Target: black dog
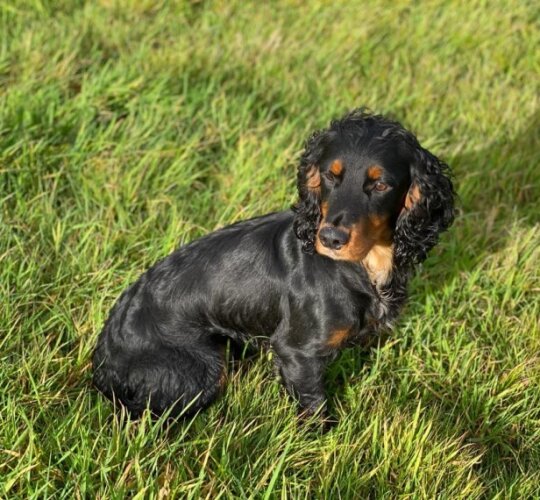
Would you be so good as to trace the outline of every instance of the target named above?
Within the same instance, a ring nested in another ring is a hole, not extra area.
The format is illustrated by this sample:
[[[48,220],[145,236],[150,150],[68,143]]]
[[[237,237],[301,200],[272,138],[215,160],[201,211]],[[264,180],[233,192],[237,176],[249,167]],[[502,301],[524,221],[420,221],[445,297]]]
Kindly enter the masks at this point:
[[[186,245],[153,266],[124,292],[114,307],[99,338],[93,359],[95,384],[108,398],[116,398],[136,417],[146,408],[158,415],[170,409],[170,415],[191,414],[209,405],[221,392],[225,373],[224,346],[227,338],[239,344],[255,336],[268,336],[287,391],[296,397],[303,413],[311,414],[325,406],[324,368],[343,346],[360,343],[390,325],[406,299],[406,285],[414,265],[424,260],[429,250],[437,243],[439,234],[452,224],[454,193],[448,166],[420,146],[416,138],[398,123],[357,109],[311,137],[300,160],[297,182],[300,199],[293,209],[234,224]]]

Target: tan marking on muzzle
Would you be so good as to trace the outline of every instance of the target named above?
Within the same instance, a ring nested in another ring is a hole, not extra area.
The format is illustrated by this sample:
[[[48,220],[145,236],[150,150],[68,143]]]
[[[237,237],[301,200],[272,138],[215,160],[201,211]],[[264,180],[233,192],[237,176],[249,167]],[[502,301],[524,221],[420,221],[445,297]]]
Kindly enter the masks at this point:
[[[327,256],[335,260],[341,260],[362,263],[366,269],[372,282],[378,284],[386,282],[391,274],[393,263],[393,248],[388,216],[373,215],[360,221],[352,226],[348,243],[338,250],[329,249],[322,244],[317,234],[315,247],[318,254]],[[319,229],[324,227],[324,223]]]
[[[326,219],[328,211],[328,203],[327,201],[323,201],[321,204],[321,214],[322,216],[321,223],[322,224],[327,220]],[[321,224],[321,229],[322,227],[322,225]]]

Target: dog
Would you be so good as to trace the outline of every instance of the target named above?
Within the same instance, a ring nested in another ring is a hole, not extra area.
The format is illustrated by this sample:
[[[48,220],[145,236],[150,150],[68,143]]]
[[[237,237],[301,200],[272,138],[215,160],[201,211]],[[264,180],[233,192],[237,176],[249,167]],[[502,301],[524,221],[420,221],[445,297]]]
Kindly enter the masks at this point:
[[[136,418],[147,408],[154,415],[189,416],[207,407],[222,392],[226,373],[225,346],[228,341],[238,346],[257,338],[267,338],[285,389],[297,400],[301,415],[325,414],[326,400],[324,385],[325,366],[346,346],[368,343],[390,327],[406,301],[408,278],[454,220],[454,193],[449,166],[421,146],[414,135],[397,122],[359,108],[334,121],[327,129],[316,132],[307,140],[297,170],[298,202],[289,210],[273,213],[234,224],[187,244],[154,265],[121,295],[104,325],[93,356],[94,384],[106,397],[120,402]]]

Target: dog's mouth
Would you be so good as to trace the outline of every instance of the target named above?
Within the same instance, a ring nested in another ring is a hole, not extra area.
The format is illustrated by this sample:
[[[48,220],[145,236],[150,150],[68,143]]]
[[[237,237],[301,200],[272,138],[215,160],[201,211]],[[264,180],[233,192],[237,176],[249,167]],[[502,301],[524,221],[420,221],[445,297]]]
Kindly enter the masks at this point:
[[[381,248],[389,248],[392,244],[392,229],[391,229],[388,216],[371,215],[362,218],[349,227],[330,225],[324,217],[317,232],[315,247],[318,254],[327,256],[335,260],[341,260],[357,262],[361,262],[371,251],[374,247]]]
[[[327,256],[335,260],[342,260],[359,262],[367,255],[375,243],[371,238],[365,236],[359,223],[351,228],[337,227],[326,224],[322,224],[318,230],[315,244],[315,248],[318,254]]]
[[[348,233],[347,241],[340,240],[338,236],[333,239],[329,236],[335,235],[335,231],[323,230],[329,226],[322,225],[317,233],[315,248],[317,253],[335,260],[353,262],[362,264],[366,270],[371,281],[374,285],[379,286],[387,282],[391,274],[393,265],[393,244],[389,231],[375,230],[368,232],[363,231],[370,226],[356,224]]]

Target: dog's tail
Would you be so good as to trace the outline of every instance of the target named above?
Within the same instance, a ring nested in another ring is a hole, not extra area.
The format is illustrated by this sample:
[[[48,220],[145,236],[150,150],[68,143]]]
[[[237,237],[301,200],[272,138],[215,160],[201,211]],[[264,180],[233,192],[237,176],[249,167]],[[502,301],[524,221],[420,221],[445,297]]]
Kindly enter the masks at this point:
[[[101,343],[96,350],[93,357],[94,375],[93,384],[110,399],[119,401],[137,419],[147,407],[156,417],[168,411],[170,417],[189,416],[206,407],[218,396],[222,389],[224,376],[224,361],[220,351],[213,346],[190,346],[189,350],[168,346],[154,347],[149,351],[142,351],[135,354],[115,353],[114,357],[107,354],[108,349]]]

